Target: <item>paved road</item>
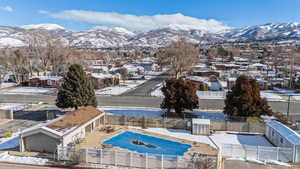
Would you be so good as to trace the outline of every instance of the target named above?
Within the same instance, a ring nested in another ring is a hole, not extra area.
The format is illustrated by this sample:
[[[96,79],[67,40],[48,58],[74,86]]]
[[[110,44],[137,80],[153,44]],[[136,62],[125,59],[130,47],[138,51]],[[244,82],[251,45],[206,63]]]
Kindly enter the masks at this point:
[[[159,108],[163,98],[154,97],[136,96],[97,96],[99,106],[117,106],[140,107],[154,107]],[[7,103],[33,103],[42,102],[54,105],[56,97],[55,96],[37,95],[33,96],[15,95],[6,95],[0,94],[0,102]],[[206,100],[200,99],[200,109],[208,109],[212,110],[223,109],[224,105],[224,100]],[[275,112],[281,112],[285,114],[287,111],[287,102],[269,102],[269,104]],[[290,107],[290,115],[300,115],[300,102],[291,102]]]
[[[140,85],[136,88],[133,90],[131,90],[122,94],[122,96],[150,96],[151,93],[157,86],[159,84],[166,80],[166,79],[170,77],[167,73],[162,73],[164,74],[159,75],[154,78],[151,79]]]

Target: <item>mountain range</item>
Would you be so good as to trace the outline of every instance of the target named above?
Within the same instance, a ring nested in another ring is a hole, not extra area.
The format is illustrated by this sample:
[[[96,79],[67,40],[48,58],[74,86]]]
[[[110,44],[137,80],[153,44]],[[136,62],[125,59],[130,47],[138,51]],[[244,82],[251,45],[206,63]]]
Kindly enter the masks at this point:
[[[20,47],[26,45],[25,35],[27,31],[36,30],[41,30],[48,31],[62,37],[68,45],[80,48],[98,48],[121,47],[158,47],[165,46],[183,37],[189,41],[195,43],[214,43],[237,42],[262,41],[283,40],[281,41],[292,40],[300,41],[300,23],[294,22],[288,23],[268,23],[268,24],[252,26],[240,28],[229,28],[220,32],[211,32],[206,30],[196,29],[190,29],[182,25],[170,25],[166,27],[139,33],[132,32],[124,28],[118,27],[111,28],[105,27],[95,27],[91,29],[82,31],[74,31],[68,30],[57,24],[40,24],[26,25],[18,27],[4,26],[0,26],[0,47]]]

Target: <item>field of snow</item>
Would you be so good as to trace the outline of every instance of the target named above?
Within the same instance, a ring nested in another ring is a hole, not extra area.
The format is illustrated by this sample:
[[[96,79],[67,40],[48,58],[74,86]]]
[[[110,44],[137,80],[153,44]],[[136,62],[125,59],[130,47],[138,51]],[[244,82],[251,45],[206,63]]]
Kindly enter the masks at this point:
[[[52,88],[47,88],[31,87],[20,87],[18,88],[14,88],[3,92],[3,94],[7,94],[8,95],[12,94],[23,95],[50,95],[54,93],[56,89]]]
[[[278,101],[282,100],[282,97],[281,96],[277,94],[272,91],[268,90],[264,91],[260,91],[260,93],[261,97],[267,99],[269,101]]]
[[[256,146],[260,146],[273,147],[271,143],[269,143],[263,135],[259,134],[248,135],[235,133],[236,132],[217,132],[210,136],[210,138],[219,146],[217,147],[222,147],[223,144],[230,144],[243,145]]]
[[[0,110],[10,110],[17,111],[22,110],[28,107],[29,105],[30,107],[30,104],[26,104],[14,103],[0,103]]]
[[[126,80],[124,84],[123,81],[122,81],[120,85],[116,86],[108,87],[102,89],[96,90],[95,91],[96,95],[119,95],[123,93],[133,89],[139,85],[143,84],[146,81],[144,80]]]
[[[43,165],[47,164],[48,160],[48,159],[39,158],[33,157],[26,157],[16,156],[8,154],[8,152],[2,152],[4,153],[0,153],[0,161],[3,162],[20,163],[26,164]]]
[[[0,89],[7,88],[11,87],[16,86],[16,83],[7,83],[5,82],[0,84]]]

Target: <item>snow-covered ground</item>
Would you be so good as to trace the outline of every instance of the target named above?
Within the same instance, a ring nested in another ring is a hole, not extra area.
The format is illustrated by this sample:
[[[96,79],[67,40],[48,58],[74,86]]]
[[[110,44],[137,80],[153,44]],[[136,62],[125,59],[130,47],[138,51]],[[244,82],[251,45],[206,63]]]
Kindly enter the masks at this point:
[[[270,90],[263,90],[265,91],[260,91],[261,97],[267,99],[269,101],[281,101],[282,99],[282,97],[276,93]]]
[[[253,146],[259,146],[274,147],[260,134],[253,134],[249,135],[239,134],[232,132],[232,134],[229,133],[231,132],[217,132],[212,135],[213,136],[192,135],[190,131],[184,130],[171,129],[161,128],[152,128],[142,129],[139,127],[130,127],[131,129],[135,129],[142,130],[148,132],[157,134],[164,135],[180,139],[207,144],[211,146],[216,148],[216,144],[219,148],[220,147],[224,144],[248,145]]]
[[[158,84],[157,86],[156,84],[156,88],[150,93],[151,96],[158,97],[164,97],[162,91],[161,92],[162,84]]]
[[[48,160],[48,159],[39,158],[33,157],[26,157],[16,156],[8,154],[8,152],[2,152],[4,153],[0,153],[0,161],[3,162],[20,163],[26,164],[43,165],[47,164]]]
[[[7,94],[8,95],[12,94],[25,95],[50,95],[54,93],[55,93],[56,88],[55,90],[55,88],[48,88],[32,87],[17,87],[19,88],[15,88],[4,91],[3,94]]]
[[[219,146],[217,147],[222,147],[223,144],[228,144],[243,145],[256,146],[260,146],[273,147],[271,143],[269,143],[263,135],[259,134],[253,134],[249,135],[243,134],[239,134],[235,132],[226,132],[221,131],[215,133],[211,136],[209,137]]]
[[[122,81],[120,85],[116,86],[108,87],[101,89],[95,91],[96,95],[119,95],[123,93],[133,89],[139,85],[143,84],[146,80],[126,80],[124,84],[123,81]]]
[[[30,106],[38,105],[36,104],[29,104],[13,103],[0,103],[0,110],[10,110],[17,111],[22,110]]]
[[[18,85],[15,83],[9,83],[5,82],[0,84],[0,89],[12,87]]]

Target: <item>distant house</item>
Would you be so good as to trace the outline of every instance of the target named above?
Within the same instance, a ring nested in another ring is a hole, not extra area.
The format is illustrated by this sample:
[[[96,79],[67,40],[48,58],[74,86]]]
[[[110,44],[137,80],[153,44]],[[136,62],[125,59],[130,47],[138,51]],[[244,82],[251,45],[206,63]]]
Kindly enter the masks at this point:
[[[28,82],[29,82],[28,85],[34,87],[39,87],[56,88],[60,86],[60,85],[63,81],[63,77],[59,76],[38,76],[30,78]]]
[[[96,128],[104,124],[104,120],[105,113],[100,111],[93,107],[84,107],[77,110],[72,111],[61,117],[46,123],[43,123],[38,126],[32,128],[27,130],[20,134],[20,151],[22,152],[26,151],[43,152],[48,152],[52,153],[56,151],[58,145],[66,146],[77,142],[84,138],[86,134],[92,132]]]
[[[94,88],[97,89],[101,89],[107,87],[119,85],[120,79],[120,78],[119,74],[114,75],[106,73],[107,74],[101,73],[92,73],[91,76],[92,83]]]

